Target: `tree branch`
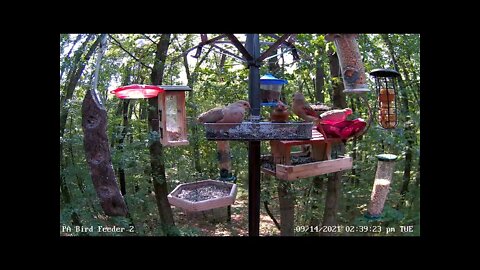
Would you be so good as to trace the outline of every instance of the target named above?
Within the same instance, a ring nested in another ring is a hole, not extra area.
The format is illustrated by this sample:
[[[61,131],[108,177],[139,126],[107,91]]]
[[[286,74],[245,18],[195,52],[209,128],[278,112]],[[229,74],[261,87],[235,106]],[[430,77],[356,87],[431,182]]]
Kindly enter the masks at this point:
[[[268,201],[264,201],[264,206],[267,213],[272,220],[276,226],[278,230],[282,230],[281,229],[280,225],[271,212],[268,206]]]
[[[157,44],[157,42],[156,42],[149,37],[145,34],[141,34],[148,39],[150,41],[155,44]]]
[[[125,52],[130,56],[133,58],[145,67],[151,70],[153,70],[153,68],[145,64],[136,57],[133,55],[128,51],[124,48],[122,46],[119,41],[116,40],[112,35],[108,34],[108,35],[116,44],[118,46]]]

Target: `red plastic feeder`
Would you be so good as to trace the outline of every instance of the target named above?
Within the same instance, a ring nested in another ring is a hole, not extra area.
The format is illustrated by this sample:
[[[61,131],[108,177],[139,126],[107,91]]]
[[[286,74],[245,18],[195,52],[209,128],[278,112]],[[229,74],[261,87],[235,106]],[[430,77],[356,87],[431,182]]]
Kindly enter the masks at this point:
[[[133,85],[123,86],[111,91],[111,93],[116,95],[119,99],[125,99],[150,98],[158,96],[158,94],[165,91],[163,88],[157,86],[151,85],[145,85],[135,84]]]

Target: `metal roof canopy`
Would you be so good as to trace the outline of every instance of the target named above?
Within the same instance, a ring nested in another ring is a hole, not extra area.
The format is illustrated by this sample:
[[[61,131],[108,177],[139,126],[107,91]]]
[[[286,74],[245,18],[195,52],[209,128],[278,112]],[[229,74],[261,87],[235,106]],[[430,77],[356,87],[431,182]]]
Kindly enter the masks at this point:
[[[192,90],[189,86],[179,85],[159,85],[157,86],[167,91],[190,91]]]

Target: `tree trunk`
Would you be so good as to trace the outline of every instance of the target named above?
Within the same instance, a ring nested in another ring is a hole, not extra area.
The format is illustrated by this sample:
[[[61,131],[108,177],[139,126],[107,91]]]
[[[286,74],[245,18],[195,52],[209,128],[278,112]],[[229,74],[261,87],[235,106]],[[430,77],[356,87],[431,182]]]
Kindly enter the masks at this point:
[[[281,180],[277,180],[278,184],[277,188],[279,199],[281,236],[294,236],[294,208],[295,206],[294,201],[294,196],[292,190],[291,182]]]
[[[118,167],[117,172],[120,184],[121,194],[124,195],[126,194],[126,179],[124,167],[125,167],[123,155],[124,155],[123,151],[124,147],[125,138],[128,131],[129,114],[128,111],[131,99],[121,99],[121,114],[123,119],[122,126],[122,130],[120,135],[118,139],[117,150],[121,153],[122,157],[122,162],[120,162],[120,166]],[[130,70],[127,66],[126,74],[123,83],[124,86],[130,84]]]
[[[340,192],[341,176],[342,176],[340,172],[337,172],[332,174],[332,175],[328,177],[327,188],[327,192],[325,204],[325,209],[324,213],[322,226],[333,226],[337,225],[338,198],[340,197]],[[326,232],[321,232],[321,235],[332,235],[336,233]]]
[[[339,108],[345,108],[347,107],[345,95],[343,92],[344,88],[341,78],[340,66],[339,63],[338,56],[334,51],[329,51],[328,57],[329,59],[330,72],[332,80],[333,91],[332,96],[332,102],[334,107]]]
[[[123,121],[122,125],[123,127],[120,138],[119,137],[118,142],[117,148],[121,153],[123,157],[123,151],[125,138],[128,131],[128,121],[129,123],[128,115],[128,111],[130,100],[128,99],[124,99],[123,102],[123,109],[122,111]],[[126,192],[125,171],[124,170],[125,165],[122,161],[118,169],[118,173],[121,190],[122,195],[126,195]]]
[[[60,138],[63,138],[66,124],[68,116],[69,109],[66,105],[73,95],[74,89],[75,89],[82,74],[86,64],[100,42],[100,37],[96,40],[87,53],[83,62],[81,61],[81,57],[84,51],[87,44],[94,35],[92,33],[75,53],[72,67],[69,71],[68,78],[66,85],[64,88],[64,93],[61,98],[60,103]],[[60,175],[60,182],[61,194],[64,202],[71,202],[71,195],[65,182],[65,179],[62,173]],[[65,167],[65,162],[63,156],[63,152],[64,146],[61,139],[59,149],[60,171],[62,172]]]
[[[126,216],[127,212],[127,207],[119,190],[117,185],[111,159],[110,150],[106,133],[107,115],[105,108],[101,105],[96,94],[89,90],[86,95],[82,105],[82,125],[84,132],[84,144],[87,161],[90,167],[91,177],[102,207],[105,213],[110,216]]]
[[[187,55],[183,56],[183,61],[186,72],[187,80],[187,85],[192,89],[189,93],[189,101],[188,103],[192,105],[193,114],[196,119],[198,114],[197,107],[195,99],[195,92],[193,89],[194,83],[194,77],[196,77],[196,69],[193,73],[193,77],[189,69]],[[194,167],[196,172],[201,173],[200,156],[199,146],[198,139],[199,134],[198,129],[198,125],[194,124],[192,127],[192,131],[191,142],[193,150],[193,161]]]
[[[60,79],[62,79],[65,70],[70,70],[71,66],[72,63],[69,60],[70,55],[73,50],[75,46],[82,37],[82,35],[80,34],[78,34],[69,51],[65,57],[65,61],[62,64],[60,70]]]
[[[150,136],[152,139],[149,149],[151,161],[151,172],[157,205],[161,221],[161,225],[164,233],[167,235],[175,235],[175,225],[171,208],[167,198],[168,194],[168,189],[165,172],[165,165],[163,147],[160,142],[159,131],[158,98],[148,98],[148,124],[150,133],[155,136]],[[170,40],[170,34],[162,34],[161,38],[157,45],[155,60],[151,76],[151,81],[153,85],[161,85],[163,80],[163,75],[165,66],[165,62]]]
[[[407,139],[407,146],[405,152],[405,165],[404,170],[402,187],[400,193],[404,196],[408,190],[408,186],[410,182],[410,175],[412,160],[412,153],[413,145],[414,141],[412,140],[413,136],[413,130],[411,127],[411,123],[409,113],[409,106],[408,101],[407,90],[404,82],[401,76],[398,76],[398,82],[400,87],[399,91],[401,100],[402,108],[401,112],[404,117],[400,118],[405,120],[404,124],[405,130],[404,128],[405,136]],[[387,34],[382,34],[382,37],[388,49],[392,59],[393,64],[396,70],[400,71],[396,56],[393,45]],[[408,76],[408,73],[403,75]]]
[[[312,183],[313,185],[312,191],[310,196],[311,198],[311,217],[308,225],[314,228],[320,225],[320,214],[318,209],[319,207],[318,206],[321,202],[324,181],[323,177],[319,176],[315,176]],[[318,235],[318,232],[314,230],[309,230],[309,234],[314,235]]]
[[[322,226],[332,226],[337,224],[337,211],[340,194],[341,180],[343,172],[339,171],[329,175],[327,183],[327,189]],[[344,85],[340,78],[341,74],[339,66],[338,54],[329,52],[329,62],[332,81],[333,89],[333,107],[340,108],[347,108],[345,94],[343,93]],[[337,145],[341,149],[337,151],[337,155],[342,155],[345,151],[343,144]],[[332,232],[321,232],[321,235],[332,235]]]
[[[319,47],[318,50],[319,56],[317,57],[316,64],[315,86],[315,97],[317,102],[320,103],[324,103],[324,96],[325,96],[323,91],[324,83],[324,78],[325,74],[322,60],[321,55],[323,55],[324,51],[323,47]]]
[[[318,213],[318,205],[322,197],[323,187],[323,183],[324,179],[320,176],[315,176],[312,182],[312,191],[310,196],[311,198],[311,217],[308,225],[314,228],[320,225],[320,213]],[[315,97],[317,103],[324,103],[325,95],[323,90],[324,86],[324,78],[325,74],[322,60],[321,56],[324,52],[324,49],[322,47],[318,47],[318,56],[316,61],[315,90]],[[308,234],[315,235],[319,233],[314,230],[310,230]]]

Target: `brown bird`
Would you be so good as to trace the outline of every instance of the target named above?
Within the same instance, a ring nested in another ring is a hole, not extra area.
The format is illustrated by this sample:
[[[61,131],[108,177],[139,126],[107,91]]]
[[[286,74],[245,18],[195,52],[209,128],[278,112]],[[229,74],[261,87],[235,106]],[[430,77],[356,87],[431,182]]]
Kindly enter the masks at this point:
[[[272,122],[277,123],[283,123],[287,122],[290,113],[288,111],[288,106],[283,103],[282,101],[278,101],[277,105],[270,114],[270,118]]]
[[[316,127],[317,125],[317,130],[323,135],[325,139],[327,138],[325,133],[320,123],[321,117],[314,111],[310,105],[305,99],[305,98],[302,93],[298,92],[296,92],[293,97],[293,101],[292,108],[293,112],[299,117],[308,122],[313,122]]]
[[[201,123],[239,123],[243,121],[244,115],[246,109],[250,109],[250,105],[248,101],[240,100],[225,107],[218,107],[210,110],[201,114],[197,119]]]

